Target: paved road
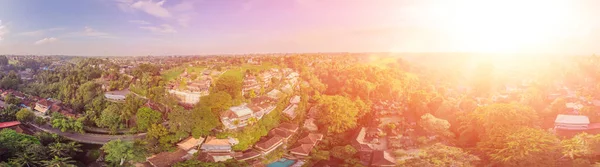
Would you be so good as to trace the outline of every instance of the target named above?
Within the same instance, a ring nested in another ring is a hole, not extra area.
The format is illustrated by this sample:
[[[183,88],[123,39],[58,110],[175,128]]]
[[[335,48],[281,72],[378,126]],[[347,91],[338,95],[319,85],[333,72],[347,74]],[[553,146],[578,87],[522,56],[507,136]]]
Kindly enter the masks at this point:
[[[125,141],[132,141],[135,139],[142,138],[146,135],[145,133],[133,135],[112,135],[96,134],[86,133],[84,134],[67,132],[62,132],[58,129],[52,127],[48,125],[39,125],[29,124],[33,127],[46,132],[50,133],[57,134],[70,140],[71,140],[83,143],[94,144],[99,144],[101,145],[113,140],[119,139]]]

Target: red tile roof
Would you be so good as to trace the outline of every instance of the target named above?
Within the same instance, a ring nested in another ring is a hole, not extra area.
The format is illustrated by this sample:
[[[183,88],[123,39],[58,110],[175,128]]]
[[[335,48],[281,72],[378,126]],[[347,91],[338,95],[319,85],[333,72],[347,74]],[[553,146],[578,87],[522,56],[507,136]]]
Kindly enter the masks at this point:
[[[249,151],[242,153],[242,156],[238,157],[235,158],[239,161],[244,161],[256,158],[260,156],[261,154],[259,152],[251,150],[252,151]]]
[[[10,122],[1,122],[0,124],[0,128],[8,128],[14,126],[16,126],[22,124],[18,121],[12,121]]]
[[[269,130],[269,135],[278,136],[288,139],[290,137],[294,134],[293,132],[280,128],[275,128],[270,131]]]
[[[51,106],[50,111],[55,112],[59,112],[61,108],[59,105],[54,104],[54,105]]]
[[[148,160],[153,166],[160,167],[167,167],[171,166],[176,163],[184,160],[186,159],[181,158],[187,154],[186,150],[178,149],[174,152],[162,152],[158,154],[151,156]]]
[[[322,139],[323,135],[321,134],[311,133],[302,138],[297,141],[297,143],[304,144],[313,144],[313,145],[315,144]]]
[[[291,149],[290,148],[290,153],[299,155],[308,156],[312,150],[314,146],[315,145],[309,144],[301,144],[296,146]]]
[[[283,123],[279,125],[280,128],[293,132],[297,132],[297,131],[299,128],[299,126],[295,124],[287,123]]]
[[[255,147],[261,150],[265,151],[270,150],[275,146],[277,145],[283,141],[283,138],[279,136],[273,136],[266,139],[264,139],[255,144]]]
[[[49,101],[45,99],[41,99],[41,100],[37,102],[37,103],[46,107],[49,107],[50,106],[50,102]]]

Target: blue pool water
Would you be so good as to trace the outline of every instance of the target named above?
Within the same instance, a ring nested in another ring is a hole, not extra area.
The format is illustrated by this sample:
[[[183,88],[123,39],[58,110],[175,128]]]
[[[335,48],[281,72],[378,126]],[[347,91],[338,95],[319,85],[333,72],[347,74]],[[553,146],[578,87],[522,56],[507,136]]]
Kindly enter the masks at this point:
[[[267,167],[288,167],[294,164],[295,161],[293,160],[291,160],[283,158],[275,162],[268,164]]]

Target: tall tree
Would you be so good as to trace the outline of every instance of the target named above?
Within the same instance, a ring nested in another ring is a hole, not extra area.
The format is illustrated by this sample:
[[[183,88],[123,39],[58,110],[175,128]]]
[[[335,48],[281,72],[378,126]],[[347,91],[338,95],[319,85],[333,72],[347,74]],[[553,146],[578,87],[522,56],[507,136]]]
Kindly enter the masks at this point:
[[[150,109],[152,108],[147,107],[143,107],[139,109],[136,115],[136,121],[138,130],[142,131],[146,131],[149,128],[151,124],[156,124],[161,122],[162,115],[160,112]]]
[[[502,166],[528,166],[532,167],[539,166],[553,166],[557,164],[557,160],[561,157],[560,146],[560,140],[554,135],[543,130],[525,127],[523,127],[512,132],[496,133],[491,137],[477,144],[477,149],[485,153],[490,159],[492,164]]]
[[[137,146],[132,142],[128,142],[117,139],[118,140],[113,140],[103,145],[100,149],[106,153],[105,160],[113,164],[117,164],[121,166],[126,163],[131,162],[129,161],[136,162],[140,162],[145,160],[145,152],[141,148]]]
[[[436,143],[421,150],[419,154],[413,155],[406,159],[399,162],[400,166],[422,166],[426,167],[443,166],[470,167],[474,167],[478,165],[480,158],[469,153],[460,148],[456,147],[447,146],[440,143]]]
[[[337,95],[335,96],[329,96],[325,95],[321,96],[318,103],[319,103],[321,110],[319,114],[319,118],[318,122],[326,127],[327,127],[328,132],[340,133],[344,132],[349,129],[356,127],[357,123],[357,117],[359,113],[359,109],[353,101],[346,97]]]

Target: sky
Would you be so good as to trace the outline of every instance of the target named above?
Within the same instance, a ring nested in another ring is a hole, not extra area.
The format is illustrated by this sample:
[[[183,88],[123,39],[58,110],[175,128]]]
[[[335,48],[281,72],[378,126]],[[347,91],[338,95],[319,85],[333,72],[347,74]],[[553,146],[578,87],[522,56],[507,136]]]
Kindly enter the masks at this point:
[[[181,55],[263,53],[302,52],[470,52],[588,54],[600,53],[600,21],[599,17],[600,1],[588,0],[379,0],[372,1],[364,0],[161,0],[0,0],[0,54],[110,56]]]

